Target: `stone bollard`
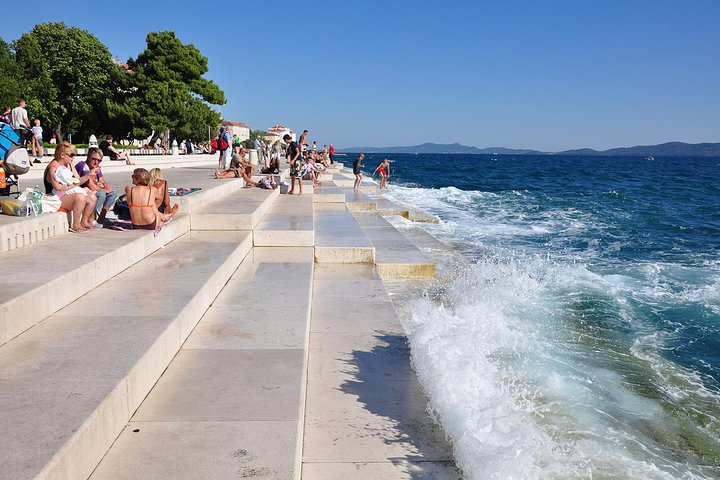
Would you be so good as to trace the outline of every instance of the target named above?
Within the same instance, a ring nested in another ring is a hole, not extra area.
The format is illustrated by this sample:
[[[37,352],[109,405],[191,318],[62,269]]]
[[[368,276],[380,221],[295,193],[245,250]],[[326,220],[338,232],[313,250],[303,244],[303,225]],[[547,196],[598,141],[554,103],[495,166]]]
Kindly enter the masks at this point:
[[[91,134],[89,138],[89,142],[88,143],[89,147],[96,147],[98,146],[98,142],[96,136],[93,134]]]
[[[174,156],[178,156],[179,154],[179,149],[178,144],[176,139],[174,139],[172,143],[172,155]]]
[[[253,165],[258,165],[258,154],[256,149],[250,149],[249,152],[249,162]]]

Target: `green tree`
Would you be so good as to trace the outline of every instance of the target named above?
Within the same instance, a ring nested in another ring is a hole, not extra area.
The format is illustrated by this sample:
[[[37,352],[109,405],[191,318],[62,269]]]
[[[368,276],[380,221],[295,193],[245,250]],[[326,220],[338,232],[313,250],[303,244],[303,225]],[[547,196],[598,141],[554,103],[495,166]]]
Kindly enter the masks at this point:
[[[20,73],[17,65],[14,53],[11,49],[9,44],[0,37],[0,107],[7,106],[14,107],[22,94]]]
[[[117,113],[126,115],[133,120],[133,136],[138,137],[146,137],[153,134],[152,142],[168,129],[172,132],[172,136],[179,140],[190,138],[196,141],[203,139],[206,135],[208,126],[214,127],[220,123],[220,114],[211,108],[209,104],[221,105],[226,101],[223,93],[215,83],[202,77],[208,70],[207,60],[193,44],[181,44],[173,32],[166,32],[149,33],[146,39],[147,47],[136,60],[128,59],[130,84],[133,92],[122,106],[118,105]]]
[[[72,133],[82,140],[99,129],[103,120],[108,118],[107,109],[107,99],[113,98],[115,92],[112,80],[118,76],[119,66],[114,63],[107,47],[87,31],[74,27],[68,27],[63,23],[47,23],[36,25],[31,32],[24,34],[16,43],[16,58],[25,78],[28,110],[32,116],[41,118],[47,123],[56,126],[56,131],[61,138],[63,134]]]

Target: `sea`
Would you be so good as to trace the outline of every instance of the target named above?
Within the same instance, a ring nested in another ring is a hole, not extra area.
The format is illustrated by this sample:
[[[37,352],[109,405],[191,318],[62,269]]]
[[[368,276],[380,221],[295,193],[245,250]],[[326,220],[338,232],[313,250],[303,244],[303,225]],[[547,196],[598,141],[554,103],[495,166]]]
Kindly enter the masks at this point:
[[[467,479],[693,479],[720,478],[720,158],[701,158],[522,155],[367,154],[364,169],[369,175],[386,155],[391,160],[391,174],[386,196],[438,215],[440,224],[419,224],[442,242],[463,254],[464,259],[413,302],[406,324],[415,370],[429,397],[429,410],[442,424],[452,444],[457,463]]]

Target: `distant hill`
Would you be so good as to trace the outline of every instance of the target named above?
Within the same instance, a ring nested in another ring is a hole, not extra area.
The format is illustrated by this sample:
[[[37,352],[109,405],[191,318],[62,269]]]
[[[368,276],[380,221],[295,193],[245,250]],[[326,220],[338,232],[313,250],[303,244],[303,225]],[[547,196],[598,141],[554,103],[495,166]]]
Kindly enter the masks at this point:
[[[617,148],[600,151],[588,148],[556,152],[555,155],[620,156],[683,156],[720,157],[720,143],[711,143],[691,144],[679,142],[670,142],[659,145],[640,146]],[[548,154],[548,152],[526,149],[513,149],[502,147],[485,148],[481,149],[473,146],[466,146],[458,143],[446,144],[425,143],[420,145],[410,146],[382,147],[353,147],[338,150],[338,152],[355,153],[396,153],[451,154],[494,154],[505,155]]]
[[[709,157],[720,157],[720,143],[711,143],[691,144],[679,142],[669,142],[664,144],[645,146],[640,146],[617,148],[602,151],[598,151],[591,149],[583,149],[558,152],[557,155],[596,155],[619,156],[686,156]]]
[[[462,145],[458,143],[446,144],[425,143],[421,145],[411,146],[381,147],[352,147],[339,150],[340,152],[355,153],[409,153],[464,154],[542,154],[543,152],[532,150],[509,149],[501,147],[480,149],[476,147]]]

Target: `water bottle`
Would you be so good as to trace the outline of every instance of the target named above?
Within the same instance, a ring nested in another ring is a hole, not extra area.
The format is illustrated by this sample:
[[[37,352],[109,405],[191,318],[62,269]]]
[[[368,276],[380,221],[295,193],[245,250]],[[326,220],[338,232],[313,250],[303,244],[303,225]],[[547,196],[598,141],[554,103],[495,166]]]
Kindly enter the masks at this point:
[[[35,209],[37,214],[41,214],[42,212],[42,203],[41,198],[42,200],[43,195],[38,185],[36,185],[33,191],[32,196],[32,200],[35,206]]]

